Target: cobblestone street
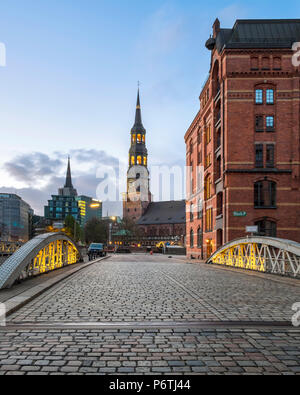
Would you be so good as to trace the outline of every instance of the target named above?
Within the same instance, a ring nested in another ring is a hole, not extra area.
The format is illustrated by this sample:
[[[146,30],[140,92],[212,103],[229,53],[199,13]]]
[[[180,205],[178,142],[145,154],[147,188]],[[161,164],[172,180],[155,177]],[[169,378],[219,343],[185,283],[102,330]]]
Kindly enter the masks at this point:
[[[10,316],[6,328],[0,328],[0,374],[191,374],[233,374],[249,374],[253,373],[270,374],[300,374],[300,329],[291,327],[292,305],[300,300],[300,291],[296,281],[286,280],[279,282],[259,275],[237,272],[197,263],[189,264],[184,259],[142,255],[120,255],[94,264],[64,280]]]

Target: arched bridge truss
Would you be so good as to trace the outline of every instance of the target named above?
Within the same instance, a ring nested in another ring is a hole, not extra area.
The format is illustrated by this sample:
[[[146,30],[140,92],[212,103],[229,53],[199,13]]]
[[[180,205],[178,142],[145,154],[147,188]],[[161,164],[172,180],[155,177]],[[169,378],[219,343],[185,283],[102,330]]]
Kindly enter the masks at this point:
[[[64,234],[56,233],[49,233],[47,234],[39,235],[22,246],[0,266],[0,289],[10,287],[18,280],[38,275],[79,262],[82,258],[78,248],[70,238]]]
[[[242,239],[238,239],[224,245],[218,250],[208,259],[207,263],[215,264],[269,273],[298,278],[300,278],[300,244],[295,242],[283,239],[266,237],[250,237]]]

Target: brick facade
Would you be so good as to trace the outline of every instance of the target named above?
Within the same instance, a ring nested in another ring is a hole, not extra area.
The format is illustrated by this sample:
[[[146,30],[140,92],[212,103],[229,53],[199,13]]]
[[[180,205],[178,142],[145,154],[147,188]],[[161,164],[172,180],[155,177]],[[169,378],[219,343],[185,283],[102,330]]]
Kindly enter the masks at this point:
[[[193,213],[187,212],[187,246],[188,256],[207,258],[210,254],[223,244],[229,241],[246,235],[246,226],[258,225],[260,234],[295,240],[300,242],[300,110],[300,69],[293,66],[291,47],[278,48],[270,43],[264,47],[255,48],[255,45],[225,45],[219,50],[215,44],[228,29],[221,30],[217,19],[214,26],[214,37],[208,41],[207,45],[212,51],[210,75],[200,95],[200,110],[185,135],[187,150],[187,166],[192,166],[191,190],[187,200],[187,208],[193,208]],[[197,182],[197,166],[203,166],[202,182]],[[242,28],[247,21],[238,21],[232,31]],[[261,21],[271,28],[272,21]]]

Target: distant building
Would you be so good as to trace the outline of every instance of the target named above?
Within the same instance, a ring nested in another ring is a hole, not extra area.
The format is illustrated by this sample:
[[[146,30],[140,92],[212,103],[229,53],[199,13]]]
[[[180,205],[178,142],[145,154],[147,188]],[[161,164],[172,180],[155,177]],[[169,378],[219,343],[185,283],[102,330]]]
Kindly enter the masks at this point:
[[[102,202],[100,202],[100,201],[87,196],[79,196],[76,198],[80,210],[80,214],[81,220],[80,219],[81,226],[85,226],[88,221],[94,218],[102,220]]]
[[[32,229],[33,211],[29,204],[22,200],[22,198],[15,194],[10,194],[2,193],[0,196],[0,239],[3,241],[16,241],[27,242],[32,236]]]
[[[127,176],[127,191],[124,195],[123,212],[124,219],[130,219],[137,224],[140,233],[139,240],[132,240],[128,239],[127,242],[134,241],[146,246],[154,245],[164,240],[185,242],[186,226],[186,206],[185,201],[152,202],[152,195],[150,191],[149,181],[148,158],[148,152],[146,146],[146,131],[142,123],[140,100],[140,96],[138,92],[135,120],[134,126],[131,130],[131,143],[129,153],[129,166]]]
[[[58,190],[58,195],[52,195],[52,199],[48,201],[48,206],[45,206],[45,218],[53,222],[64,222],[65,218],[71,215],[81,226],[85,226],[88,220],[95,218],[102,219],[102,202],[99,201],[87,196],[78,196],[77,190],[73,187],[71,173],[70,159],[69,157],[65,186]]]

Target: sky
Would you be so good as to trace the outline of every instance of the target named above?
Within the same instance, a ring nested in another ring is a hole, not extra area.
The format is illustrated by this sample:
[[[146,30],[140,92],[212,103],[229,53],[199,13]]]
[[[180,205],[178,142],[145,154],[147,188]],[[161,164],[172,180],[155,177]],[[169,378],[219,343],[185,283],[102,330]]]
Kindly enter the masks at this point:
[[[73,184],[80,194],[96,197],[96,191],[100,181],[99,174],[119,162],[126,167],[130,140],[130,130],[133,125],[137,90],[137,80],[141,82],[141,99],[143,123],[147,131],[147,144],[150,165],[183,165],[185,161],[184,135],[199,109],[199,94],[209,72],[210,54],[204,45],[212,31],[212,25],[217,16],[221,20],[221,27],[231,28],[236,19],[269,18],[300,18],[300,1],[241,1],[149,0],[2,0],[0,4],[0,42],[6,47],[6,67],[0,67],[1,148],[0,153],[0,192],[17,193],[32,206],[37,214],[43,215],[43,206],[64,182],[68,154],[72,161]],[[120,214],[120,204],[106,204],[105,209],[111,215]]]

